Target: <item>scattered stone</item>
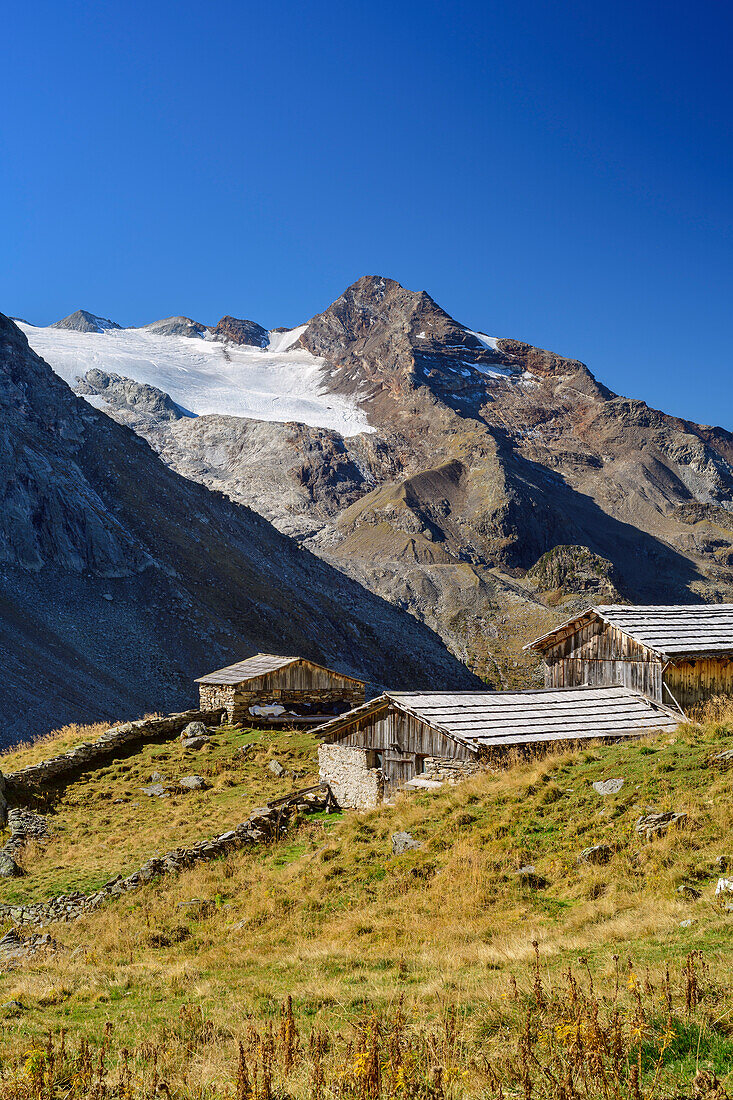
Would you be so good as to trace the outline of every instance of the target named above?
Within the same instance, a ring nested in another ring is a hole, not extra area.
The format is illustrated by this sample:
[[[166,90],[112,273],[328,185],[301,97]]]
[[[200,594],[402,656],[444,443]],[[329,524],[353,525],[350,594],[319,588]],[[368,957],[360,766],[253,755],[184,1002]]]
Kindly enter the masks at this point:
[[[724,878],[719,878],[715,890],[715,896],[722,899],[726,897],[726,895],[733,895],[733,880]]]
[[[163,785],[159,783],[155,783],[148,786],[139,788],[141,792],[150,797],[168,797],[168,793]]]
[[[156,771],[151,774],[149,778],[149,783],[160,783],[164,781],[164,777],[160,773]]]
[[[0,940],[0,959],[7,963],[18,962],[47,951],[57,951],[60,946],[49,934],[41,935],[35,934],[24,939],[15,929],[11,929]]]
[[[246,744],[238,747],[235,751],[235,755],[247,756],[250,752],[252,748],[252,744]]]
[[[203,748],[210,740],[208,736],[196,736],[194,737],[189,737],[182,740],[182,748],[189,750],[197,750]]]
[[[286,772],[286,770],[278,760],[271,760],[268,765],[268,770],[273,774],[278,777],[283,776]]]
[[[661,813],[651,812],[639,818],[635,826],[636,832],[644,836],[647,841],[651,841],[656,837],[663,835],[673,826],[680,829],[687,821],[687,813],[673,811]]]
[[[682,898],[686,900],[696,900],[701,896],[699,891],[690,885],[688,884],[682,884],[677,889],[677,894]]]
[[[714,861],[714,865],[719,872],[724,873],[729,870],[729,858],[723,855],[719,855]]]
[[[12,1015],[17,1015],[25,1009],[22,1003],[17,1000],[11,1000],[6,1002],[1,1006],[4,1011]]]
[[[622,788],[624,783],[624,779],[620,777],[618,778],[613,778],[601,781],[597,781],[592,784],[593,789],[601,796],[611,795],[619,793]]]
[[[695,923],[693,919],[689,918],[680,922],[679,927],[682,928],[689,928]]]
[[[203,790],[207,788],[206,780],[202,776],[196,775],[190,775],[182,778],[179,782],[179,786],[185,790]]]
[[[194,721],[187,724],[182,731],[180,735],[180,740],[184,741],[189,739],[208,736],[207,728],[203,722],[199,721]]]
[[[392,851],[394,855],[400,855],[409,850],[415,850],[422,847],[422,843],[414,838],[409,832],[402,831],[394,834],[391,837]]]
[[[534,865],[526,865],[513,872],[513,876],[519,881],[520,885],[525,886],[531,889],[542,889],[548,885],[547,880],[542,876],[538,874]]]
[[[613,850],[609,845],[603,844],[599,844],[584,849],[578,857],[578,863],[583,863],[593,865],[605,865],[610,861],[613,855]]]

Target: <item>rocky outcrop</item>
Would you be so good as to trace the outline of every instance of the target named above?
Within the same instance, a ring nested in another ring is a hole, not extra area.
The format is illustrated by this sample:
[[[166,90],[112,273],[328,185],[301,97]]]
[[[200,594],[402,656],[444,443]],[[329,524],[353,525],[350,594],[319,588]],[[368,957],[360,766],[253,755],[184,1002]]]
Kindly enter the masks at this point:
[[[202,338],[208,331],[205,326],[187,317],[180,315],[156,321],[144,326],[145,331],[162,336],[172,335],[193,338]]]
[[[88,371],[77,381],[75,392],[83,396],[93,395],[103,398],[107,404],[118,410],[125,410],[137,415],[150,417],[155,422],[162,421],[167,422],[181,419],[186,415],[167,394],[152,385],[137,382],[127,378],[95,368]]]
[[[269,335],[268,331],[255,322],[236,318],[229,316],[224,316],[210,331],[215,338],[239,345],[247,345],[264,348],[269,344]]]

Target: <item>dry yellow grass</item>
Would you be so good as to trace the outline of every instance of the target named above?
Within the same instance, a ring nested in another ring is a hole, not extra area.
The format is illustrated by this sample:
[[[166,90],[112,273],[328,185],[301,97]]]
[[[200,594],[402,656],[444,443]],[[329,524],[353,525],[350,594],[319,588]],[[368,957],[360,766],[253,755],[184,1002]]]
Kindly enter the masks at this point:
[[[390,1014],[402,998],[409,1018],[438,1026],[449,1006],[459,1011],[471,1050],[499,1056],[514,1040],[519,1017],[507,1003],[514,975],[524,998],[532,988],[533,939],[540,945],[544,981],[557,984],[565,967],[582,955],[604,997],[615,982],[615,956],[631,956],[657,989],[669,962],[675,983],[690,951],[704,951],[713,974],[715,1014],[707,1058],[721,1070],[733,1008],[730,942],[731,915],[714,904],[717,856],[733,852],[729,773],[708,764],[711,753],[731,746],[732,715],[718,706],[709,721],[654,740],[567,753],[471,780],[444,791],[401,797],[395,807],[305,823],[285,842],[206,865],[154,885],[72,925],[53,930],[65,949],[0,978],[0,1000],[18,999],[24,1008],[4,1021],[6,1048],[17,1051],[31,1037],[66,1024],[99,1040],[106,1020],[113,1022],[118,1044],[140,1045],[192,1003],[227,1041],[207,1046],[200,1060],[170,1070],[171,1079],[195,1091],[231,1075],[231,1035],[276,1016],[283,998],[292,993],[299,1023],[340,1029],[372,1009]],[[649,807],[686,811],[688,827],[646,844],[633,828],[636,820]],[[263,735],[251,783],[266,773],[266,759],[288,753],[281,735]],[[197,802],[185,802],[196,825],[215,820],[220,793],[216,787]],[[607,867],[578,865],[580,850],[603,841],[615,852]],[[406,828],[423,843],[420,849],[392,858],[390,835]],[[112,771],[96,779],[94,806],[129,781]],[[522,889],[513,872],[531,862],[548,883],[542,890]],[[618,775],[626,779],[620,794],[601,798],[592,790],[592,781]],[[146,820],[146,845],[153,838],[174,806]],[[82,787],[67,792],[81,817],[86,796]],[[699,900],[685,900],[676,891],[684,882],[700,890]],[[295,751],[307,773],[313,750],[301,742]],[[86,860],[83,844],[65,847],[64,859]],[[208,912],[186,904],[197,898],[211,902]],[[176,816],[174,831],[188,826]]]

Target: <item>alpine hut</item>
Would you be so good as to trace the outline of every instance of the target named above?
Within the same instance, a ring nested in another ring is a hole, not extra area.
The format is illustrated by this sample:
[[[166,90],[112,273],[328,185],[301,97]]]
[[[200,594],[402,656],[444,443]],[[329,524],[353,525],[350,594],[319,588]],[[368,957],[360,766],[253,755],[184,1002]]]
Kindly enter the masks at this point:
[[[229,722],[247,725],[316,725],[328,718],[348,710],[365,702],[365,682],[321,666],[301,657],[259,653],[254,656],[198,678],[200,705],[202,709],[226,708]]]
[[[321,780],[328,783],[340,805],[347,809],[374,806],[401,786],[431,786],[443,780],[461,778],[483,768],[509,763],[514,754],[542,751],[558,743],[572,745],[591,740],[614,740],[676,729],[681,715],[624,686],[543,689],[517,692],[449,693],[389,692],[314,729],[319,740],[319,768]]]
[[[526,646],[541,654],[545,662],[545,686],[554,688],[575,686],[619,684],[641,692],[653,700],[686,710],[716,695],[733,695],[733,604],[649,606],[594,605]]]

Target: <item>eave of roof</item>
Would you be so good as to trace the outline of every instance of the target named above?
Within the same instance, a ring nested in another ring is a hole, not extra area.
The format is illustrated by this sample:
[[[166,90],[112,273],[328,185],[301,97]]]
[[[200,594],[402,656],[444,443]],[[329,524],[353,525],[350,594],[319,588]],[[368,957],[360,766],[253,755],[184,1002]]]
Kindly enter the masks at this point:
[[[476,753],[485,748],[549,741],[602,739],[617,736],[637,736],[677,728],[681,719],[680,714],[640,693],[619,685],[532,689],[514,692],[389,692],[313,730],[323,740],[340,740],[340,735],[347,736],[352,726],[391,705],[453,742]],[[445,710],[453,700],[463,730],[445,724],[426,712],[427,704],[420,708],[419,699],[445,700]],[[534,732],[523,736],[500,734],[500,728],[518,719],[532,724]],[[527,710],[519,717],[516,708],[523,708],[525,698],[534,716],[529,718]],[[573,698],[587,700],[587,705],[580,710],[572,706]],[[628,715],[629,705],[640,705],[643,714]],[[597,722],[593,733],[583,732],[583,724]],[[650,726],[644,724],[652,714],[659,716],[660,721]],[[588,707],[597,709],[597,714],[588,714]]]
[[[595,618],[619,631],[623,635],[661,659],[669,660],[697,657],[733,655],[733,605],[728,604],[712,605],[593,605],[525,646],[524,650],[544,651],[557,642],[575,633]]]

